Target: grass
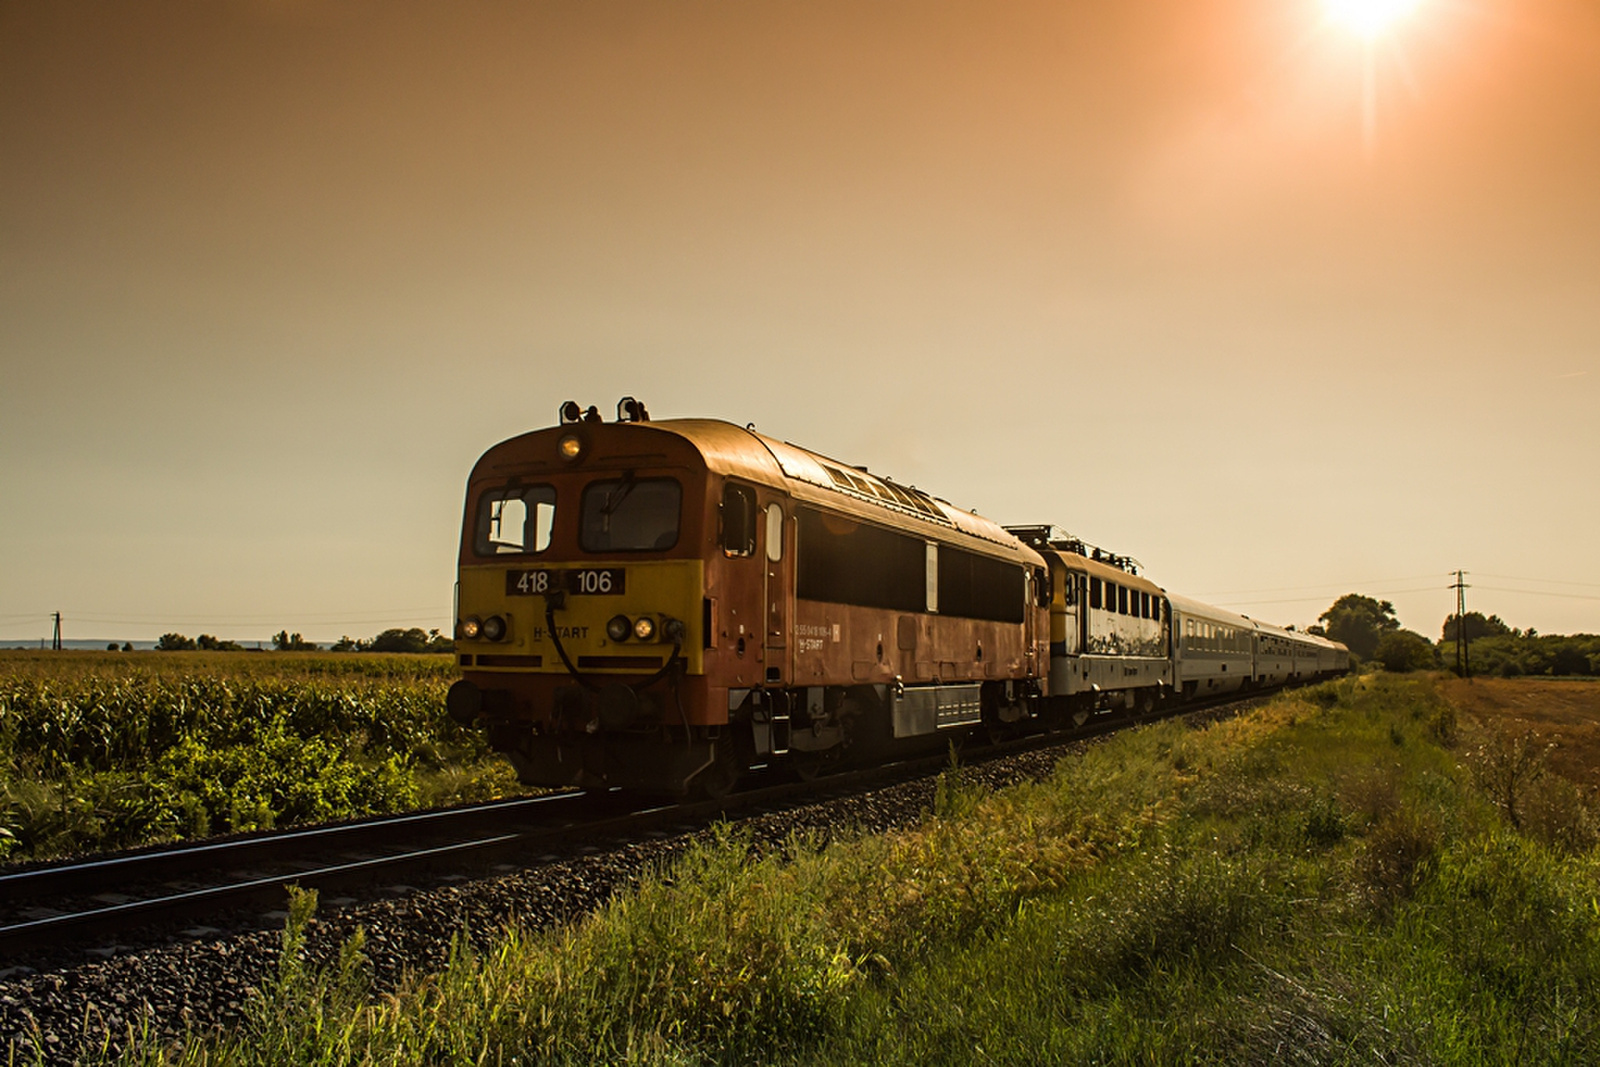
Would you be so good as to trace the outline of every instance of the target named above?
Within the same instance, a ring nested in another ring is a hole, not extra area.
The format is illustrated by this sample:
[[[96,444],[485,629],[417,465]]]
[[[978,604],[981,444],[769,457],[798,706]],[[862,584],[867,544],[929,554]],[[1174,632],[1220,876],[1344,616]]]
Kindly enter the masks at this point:
[[[1556,845],[1514,828],[1458,754],[1472,747],[1427,679],[1375,676],[1290,694],[1249,715],[1195,731],[1173,722],[1129,732],[1064,761],[1051,781],[988,793],[947,774],[934,808],[915,829],[821,845],[800,837],[763,852],[731,829],[579,923],[544,933],[513,932],[493,953],[458,950],[448,967],[380,998],[366,993],[358,940],[325,969],[299,962],[297,933],[310,905],[297,905],[280,981],[257,998],[246,1030],[169,1047],[145,1041],[125,1061],[144,1064],[823,1063],[1588,1063],[1600,1053],[1600,861],[1593,851]]]
[[[30,859],[393,811],[456,800],[486,799],[516,788],[507,765],[488,753],[481,736],[452,722],[444,712],[444,694],[456,673],[448,656],[192,653],[12,653],[0,654],[0,859]]]

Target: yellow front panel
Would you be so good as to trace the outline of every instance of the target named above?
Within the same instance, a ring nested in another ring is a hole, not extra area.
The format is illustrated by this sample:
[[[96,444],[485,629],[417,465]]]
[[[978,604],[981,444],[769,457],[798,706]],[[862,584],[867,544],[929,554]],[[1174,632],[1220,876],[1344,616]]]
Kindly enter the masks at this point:
[[[510,623],[504,641],[457,640],[457,648],[462,655],[541,657],[540,666],[504,664],[498,667],[479,663],[475,669],[535,670],[542,673],[567,673],[547,630],[545,597],[541,595],[509,595],[506,576],[536,569],[553,572],[612,570],[626,573],[624,594],[566,593],[564,606],[553,613],[563,648],[576,665],[579,657],[591,657],[591,663],[580,665],[584,674],[639,674],[651,669],[640,665],[607,666],[608,659],[653,657],[664,665],[673,649],[662,625],[652,640],[610,641],[605,624],[618,614],[633,620],[646,614],[660,623],[669,616],[682,622],[686,629],[681,651],[688,675],[703,673],[702,610],[705,568],[702,560],[629,561],[586,560],[581,563],[564,563],[508,565],[502,562],[460,569],[459,618],[501,616]]]

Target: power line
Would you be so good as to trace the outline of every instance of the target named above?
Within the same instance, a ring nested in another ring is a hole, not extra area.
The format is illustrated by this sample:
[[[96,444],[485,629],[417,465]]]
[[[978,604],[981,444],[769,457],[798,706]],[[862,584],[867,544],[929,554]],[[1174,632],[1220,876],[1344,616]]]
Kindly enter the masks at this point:
[[[1329,599],[1327,595],[1309,597],[1257,600],[1214,601],[1215,606],[1227,607],[1297,603],[1320,603]],[[1377,590],[1389,596],[1421,592],[1434,592],[1446,587],[1430,586],[1399,590]],[[1208,594],[1195,599],[1210,600]]]
[[[147,623],[207,621],[212,622],[271,622],[287,618],[327,620],[372,621],[436,614],[450,610],[447,606],[437,604],[425,607],[361,610],[334,612],[306,612],[290,610],[248,614],[221,614],[206,612],[193,612],[178,614],[127,614],[86,611],[69,613],[75,618],[106,622],[132,622]]]
[[[1493,579],[1546,584],[1566,585],[1593,588],[1600,588],[1600,583],[1583,582],[1567,579],[1553,579],[1522,577],[1490,574],[1479,572],[1481,577],[1493,578]]]
[[[1416,575],[1406,577],[1357,581],[1323,583],[1314,585],[1227,590],[1200,593],[1194,595],[1200,599],[1255,593],[1290,592],[1304,590],[1329,590],[1386,585],[1394,583],[1419,581],[1429,579],[1431,575]]]
[[[1500,587],[1477,586],[1482,590],[1531,596],[1548,597],[1594,601],[1600,601],[1600,596],[1593,595],[1562,593],[1550,591],[1511,589]]]

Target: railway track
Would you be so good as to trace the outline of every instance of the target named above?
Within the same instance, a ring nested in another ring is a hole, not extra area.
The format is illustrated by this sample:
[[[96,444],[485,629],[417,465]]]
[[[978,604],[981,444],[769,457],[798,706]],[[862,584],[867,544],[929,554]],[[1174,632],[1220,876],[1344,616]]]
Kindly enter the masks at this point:
[[[122,854],[52,864],[0,874],[0,959],[92,942],[124,944],[252,909],[280,908],[286,885],[317,889],[325,897],[391,883],[486,871],[498,864],[528,865],[563,852],[694,829],[726,816],[777,810],[936,773],[948,763],[948,754],[931,754],[876,767],[842,771],[808,783],[757,778],[749,787],[719,800],[661,804],[620,793],[564,793]],[[963,763],[976,764],[1033,749],[1070,746],[1131,725],[1128,719],[1092,722],[1071,732],[1029,735],[962,752]],[[1187,706],[1168,714],[1203,717],[1231,714],[1260,698],[1245,698]]]

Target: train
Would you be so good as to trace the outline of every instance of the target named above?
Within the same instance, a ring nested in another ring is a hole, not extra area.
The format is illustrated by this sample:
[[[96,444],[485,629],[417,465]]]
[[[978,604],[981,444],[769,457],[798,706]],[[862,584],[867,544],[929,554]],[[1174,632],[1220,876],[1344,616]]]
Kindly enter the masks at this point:
[[[446,694],[449,715],[481,730],[527,785],[719,796],[757,768],[784,769],[802,779],[979,734],[994,739],[1031,729],[1072,730],[1104,715],[1144,716],[1202,698],[1322,679],[1348,671],[1349,651],[1338,643],[1175,596],[1140,574],[1137,561],[1093,547],[1050,525],[1003,526],[915,487],[726,421],[688,418],[652,421],[644,404],[625,396],[611,421],[571,400],[560,405],[557,424],[497,443],[480,457],[468,477],[458,561],[455,642],[461,676]]]

